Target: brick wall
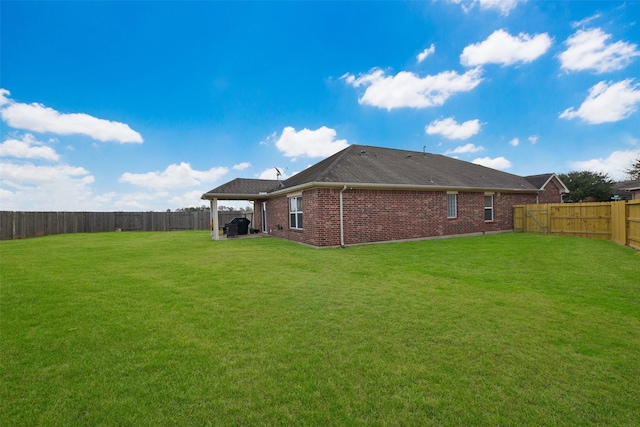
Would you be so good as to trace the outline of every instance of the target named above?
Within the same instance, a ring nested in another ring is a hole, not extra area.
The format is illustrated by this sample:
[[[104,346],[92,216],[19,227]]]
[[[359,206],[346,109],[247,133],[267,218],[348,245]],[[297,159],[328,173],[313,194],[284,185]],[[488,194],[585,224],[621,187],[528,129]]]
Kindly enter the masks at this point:
[[[487,231],[513,230],[513,205],[536,203],[536,194],[494,193],[494,221],[484,222],[484,192],[459,192],[458,197],[458,218],[447,218],[447,192],[404,191],[396,190],[344,190],[343,195],[344,227],[344,240],[346,245],[361,243],[463,234]],[[303,192],[303,230],[289,229],[288,201],[286,196],[270,199],[267,208],[267,222],[270,235],[316,246],[336,246],[340,244],[339,189],[316,188]],[[261,228],[261,204],[257,201],[255,209],[256,228]]]
[[[560,189],[552,179],[543,189],[543,192],[540,193],[538,197],[538,203],[542,204],[555,203],[561,203],[562,201],[561,196]]]

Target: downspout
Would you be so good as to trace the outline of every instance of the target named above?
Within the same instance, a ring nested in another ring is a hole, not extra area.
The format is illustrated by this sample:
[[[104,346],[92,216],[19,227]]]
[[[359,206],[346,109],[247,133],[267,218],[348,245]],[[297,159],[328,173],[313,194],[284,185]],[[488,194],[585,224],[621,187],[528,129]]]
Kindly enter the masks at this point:
[[[346,184],[340,191],[339,196],[340,219],[340,247],[345,248],[344,240],[343,207],[343,193],[347,188]]]

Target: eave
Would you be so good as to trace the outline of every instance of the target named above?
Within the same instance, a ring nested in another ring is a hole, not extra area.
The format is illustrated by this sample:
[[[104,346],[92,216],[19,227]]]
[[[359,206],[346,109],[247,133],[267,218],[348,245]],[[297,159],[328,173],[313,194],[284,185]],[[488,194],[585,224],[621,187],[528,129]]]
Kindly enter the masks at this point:
[[[247,200],[264,199],[269,198],[271,193],[258,194],[226,193],[205,193],[201,196],[201,200],[211,200],[215,199],[228,200]]]
[[[362,183],[336,182],[329,183],[324,182],[310,182],[274,191],[262,196],[273,197],[287,194],[312,188],[328,188],[367,189],[394,190],[417,191],[454,191],[477,192],[497,192],[520,193],[541,193],[543,190],[532,188],[522,189],[524,188],[503,188],[481,187],[447,186],[422,185],[408,184],[394,184]]]

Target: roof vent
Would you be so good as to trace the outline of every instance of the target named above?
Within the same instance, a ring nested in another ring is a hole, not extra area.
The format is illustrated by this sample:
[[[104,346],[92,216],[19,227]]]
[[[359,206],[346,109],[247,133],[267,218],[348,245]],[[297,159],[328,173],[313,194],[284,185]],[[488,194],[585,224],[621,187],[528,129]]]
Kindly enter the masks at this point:
[[[365,150],[361,150],[360,153],[361,156],[365,156],[366,155],[366,151]]]
[[[409,153],[407,156],[407,159],[411,159],[412,157],[411,153],[410,155]]]

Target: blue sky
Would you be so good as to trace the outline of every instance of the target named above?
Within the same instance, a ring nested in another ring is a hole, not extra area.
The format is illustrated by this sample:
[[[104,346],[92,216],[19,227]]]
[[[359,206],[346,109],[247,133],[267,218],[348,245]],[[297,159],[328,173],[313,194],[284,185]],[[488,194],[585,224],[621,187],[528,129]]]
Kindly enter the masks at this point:
[[[445,0],[412,2],[37,2],[1,1],[0,6],[0,138],[0,210],[163,210],[202,205],[200,194],[237,177],[274,179],[276,166],[289,177],[352,143],[443,154],[521,175],[578,170],[606,171],[613,179],[624,179],[624,171],[640,153],[640,2],[588,1]]]

